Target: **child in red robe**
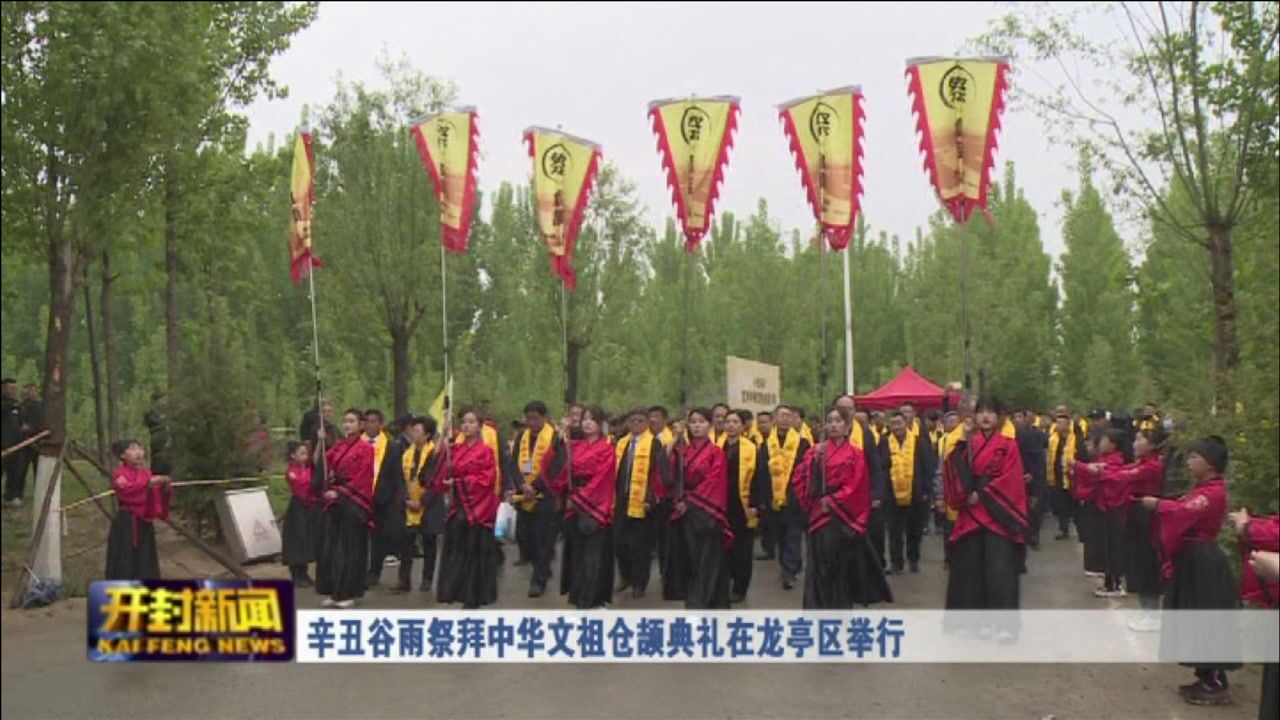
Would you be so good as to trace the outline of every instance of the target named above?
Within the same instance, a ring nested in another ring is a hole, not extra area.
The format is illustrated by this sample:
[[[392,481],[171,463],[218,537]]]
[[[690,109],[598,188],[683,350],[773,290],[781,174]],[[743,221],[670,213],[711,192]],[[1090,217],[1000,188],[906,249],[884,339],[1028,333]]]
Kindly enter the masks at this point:
[[[158,519],[168,519],[172,494],[169,476],[152,474],[150,470],[142,466],[146,454],[138,441],[130,439],[113,443],[112,452],[122,463],[113,471],[111,483],[116,496],[117,512],[112,522],[108,537],[105,579],[160,579],[160,574],[153,522]]]

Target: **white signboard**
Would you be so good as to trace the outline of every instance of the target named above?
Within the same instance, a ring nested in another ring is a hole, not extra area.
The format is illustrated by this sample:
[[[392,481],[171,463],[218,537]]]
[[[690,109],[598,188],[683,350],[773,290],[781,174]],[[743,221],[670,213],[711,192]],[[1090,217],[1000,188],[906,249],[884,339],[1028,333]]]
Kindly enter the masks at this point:
[[[726,356],[727,404],[734,408],[746,409],[756,413],[763,411],[772,411],[780,401],[780,367],[731,356]]]
[[[227,491],[218,499],[217,507],[223,531],[237,560],[243,562],[266,558],[280,553],[282,549],[282,540],[265,488],[260,487]]]

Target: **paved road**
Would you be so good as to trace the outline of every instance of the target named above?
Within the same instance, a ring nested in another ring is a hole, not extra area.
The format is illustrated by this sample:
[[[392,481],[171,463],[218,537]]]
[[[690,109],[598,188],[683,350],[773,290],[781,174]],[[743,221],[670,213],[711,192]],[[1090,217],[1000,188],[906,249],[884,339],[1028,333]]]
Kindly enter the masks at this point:
[[[1232,674],[1237,705],[1226,708],[1198,708],[1183,704],[1174,689],[1190,672],[1174,665],[918,665],[556,666],[552,665],[328,666],[217,664],[92,665],[86,661],[84,601],[73,601],[45,610],[1,615],[0,712],[4,718],[120,717],[125,718],[502,718],[659,718],[817,718],[842,717],[947,718],[1206,718],[1231,720],[1256,717],[1260,678],[1256,667]],[[1030,608],[1096,608],[1107,602],[1131,608],[1136,601],[1102,601],[1092,598],[1093,582],[1081,576],[1079,544],[1047,540],[1045,551],[1032,554],[1030,573],[1023,578],[1023,606]],[[892,578],[898,608],[936,608],[942,605],[945,582],[937,537],[927,537],[922,573]],[[800,590],[782,591],[774,563],[759,562],[746,608],[798,608]],[[532,602],[525,597],[529,569],[507,567],[501,582],[501,607],[564,608],[562,597],[549,595]],[[365,607],[408,608],[427,606],[431,598],[418,593],[395,597],[375,590]],[[667,608],[659,598],[655,586],[645,600],[619,599],[621,608]],[[299,606],[318,607],[314,593],[300,592]]]

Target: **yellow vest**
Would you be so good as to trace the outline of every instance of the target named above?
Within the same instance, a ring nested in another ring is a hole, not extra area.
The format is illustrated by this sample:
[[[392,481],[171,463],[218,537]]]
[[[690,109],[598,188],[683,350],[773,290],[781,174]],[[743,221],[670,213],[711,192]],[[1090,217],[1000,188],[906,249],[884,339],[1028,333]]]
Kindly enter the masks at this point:
[[[385,432],[380,432],[376,439],[371,442],[374,451],[373,462],[373,476],[372,487],[376,489],[378,478],[386,450],[389,438]],[[363,438],[365,442],[370,442],[366,434]]]
[[[639,436],[638,445],[634,454],[630,473],[629,494],[627,500],[627,517],[641,519],[645,517],[645,501],[648,494],[653,434],[647,430]],[[625,459],[633,435],[627,434],[616,444],[616,465],[620,468]]]
[[[1069,489],[1071,485],[1070,470],[1074,464],[1077,447],[1076,438],[1069,434],[1068,439],[1062,454],[1063,469],[1062,478],[1062,489]],[[1046,479],[1051,485],[1054,481],[1054,459],[1062,442],[1060,434],[1055,430],[1050,433],[1048,443],[1048,450],[1046,458]]]
[[[739,461],[738,476],[738,486],[741,503],[746,520],[748,529],[758,527],[759,519],[750,517],[750,492],[755,473],[757,461],[757,449],[755,444],[748,438],[740,436],[738,443],[738,457]]]
[[[899,506],[907,506],[911,504],[913,487],[915,464],[916,435],[907,431],[905,441],[900,444],[896,436],[890,433],[888,437],[889,450],[891,459],[891,476],[895,500]]]
[[[526,484],[532,485],[541,467],[545,455],[549,450],[555,438],[555,431],[550,423],[545,423],[542,429],[538,434],[531,452],[530,445],[530,439],[531,431],[522,432],[518,453],[519,470]],[[532,511],[537,503],[537,497],[525,499],[520,506],[526,511]]]
[[[428,442],[423,447],[420,452],[416,446],[412,446],[403,454],[402,464],[408,499],[420,501],[425,494],[427,480],[421,477],[421,473],[434,451],[434,443]],[[406,507],[406,527],[416,527],[421,525],[423,514],[423,509],[415,511]],[[414,464],[415,451],[419,454],[418,463]]]
[[[773,497],[772,505],[774,510],[781,510],[786,505],[786,492],[794,466],[801,438],[799,432],[789,431],[785,445],[779,442],[777,428],[771,431],[768,441],[770,471]]]

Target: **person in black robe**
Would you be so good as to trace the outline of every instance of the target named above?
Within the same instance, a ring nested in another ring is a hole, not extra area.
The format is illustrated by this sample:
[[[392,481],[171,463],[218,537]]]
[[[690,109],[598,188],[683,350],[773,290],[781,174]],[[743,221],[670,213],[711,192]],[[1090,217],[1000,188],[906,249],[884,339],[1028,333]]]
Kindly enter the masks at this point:
[[[368,586],[378,585],[385,560],[389,556],[398,557],[406,531],[405,520],[406,489],[403,468],[403,455],[411,444],[405,432],[412,416],[402,416],[396,420],[394,429],[396,434],[387,444],[374,486],[373,500],[375,525],[371,535],[371,553],[368,571]]]
[[[20,407],[16,380],[6,377],[0,385],[4,396],[0,400],[0,448],[7,449],[21,442],[22,436],[20,429]],[[26,469],[17,462],[6,460],[4,466],[6,480],[5,485],[4,500],[7,505],[15,507],[21,506],[25,490]]]
[[[543,595],[551,577],[556,544],[562,525],[555,496],[541,475],[547,460],[557,452],[562,440],[547,421],[548,409],[543,401],[535,400],[525,405],[523,429],[517,434],[505,459],[503,471],[505,489],[508,499],[518,495],[524,499],[516,505],[518,515],[516,539],[520,558],[533,567],[527,597],[535,598]],[[537,455],[539,439],[549,434],[550,440],[543,455]],[[526,447],[527,457],[522,460],[522,447]],[[525,564],[517,560],[516,565]]]
[[[306,444],[299,441],[289,441],[287,449],[287,461],[286,478],[291,494],[282,529],[282,563],[288,567],[295,587],[311,587],[314,583],[308,572],[308,566],[315,561],[320,541],[320,528],[322,520],[320,501],[322,478],[319,472],[313,472]]]
[[[771,479],[769,471],[767,446],[759,446],[742,434],[750,425],[750,411],[738,410],[730,413],[725,420],[726,439],[724,448],[727,466],[727,513],[733,536],[733,543],[728,552],[730,580],[730,603],[742,603],[749,589],[753,568],[752,551],[757,523],[767,509],[771,492]],[[744,453],[751,457],[751,467],[744,469],[742,464]],[[742,499],[745,494],[747,499],[745,508]],[[743,488],[744,475],[748,486]]]
[[[1028,508],[1027,512],[1028,522],[1024,540],[1025,547],[1033,551],[1040,551],[1040,533],[1046,499],[1045,455],[1047,440],[1042,432],[1033,424],[1034,414],[1024,409],[1017,409],[1012,413],[1018,449],[1023,466]]]
[[[160,475],[168,475],[172,470],[173,439],[168,419],[168,402],[165,393],[157,390],[152,397],[152,406],[144,416],[144,423],[149,432],[150,440],[150,454],[152,471]]]
[[[686,416],[691,440],[687,443],[679,436],[673,449],[673,510],[671,522],[671,543],[663,572],[663,599],[668,600],[683,600],[686,609],[729,609],[729,578],[726,551],[733,539],[726,512],[727,498],[727,479],[724,453],[710,440],[711,412],[704,408],[695,408]]]
[[[660,437],[650,430],[649,413],[642,408],[631,410],[626,419],[626,434],[619,438],[614,509],[614,550],[619,579],[615,592],[622,592],[630,588],[633,599],[644,597],[650,580],[656,531],[655,512],[669,482],[670,466]],[[648,471],[643,475],[644,491],[635,486],[636,503],[632,501],[633,483],[639,481],[635,471],[637,459],[645,449],[648,453]]]

